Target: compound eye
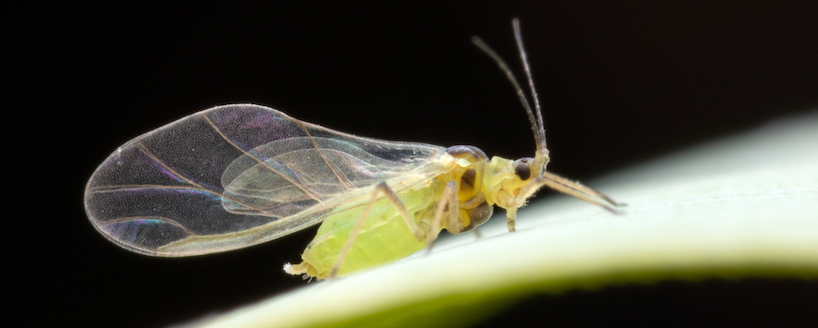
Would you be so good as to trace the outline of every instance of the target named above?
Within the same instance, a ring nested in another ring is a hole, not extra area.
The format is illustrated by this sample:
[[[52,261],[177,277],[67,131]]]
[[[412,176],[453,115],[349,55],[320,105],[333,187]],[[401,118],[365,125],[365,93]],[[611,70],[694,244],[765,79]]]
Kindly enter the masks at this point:
[[[524,181],[529,179],[531,175],[530,169],[528,165],[526,163],[520,162],[515,165],[515,174],[521,178]]]

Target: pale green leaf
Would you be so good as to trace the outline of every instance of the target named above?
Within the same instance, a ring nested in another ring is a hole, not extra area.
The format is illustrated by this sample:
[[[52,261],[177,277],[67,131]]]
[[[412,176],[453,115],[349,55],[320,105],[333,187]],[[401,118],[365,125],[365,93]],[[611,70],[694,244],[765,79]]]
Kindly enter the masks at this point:
[[[750,132],[709,143],[646,163],[586,184],[629,204],[624,215],[617,216],[568,197],[557,197],[535,202],[519,212],[517,233],[506,233],[502,210],[482,231],[484,237],[478,240],[471,235],[448,238],[430,255],[418,254],[407,260],[341,279],[308,284],[302,288],[200,323],[201,327],[290,327],[294,326],[377,327],[393,326],[448,327],[465,326],[502,309],[513,302],[535,294],[673,279],[696,280],[706,278],[783,277],[818,278],[818,112],[810,115],[775,121]],[[462,309],[469,309],[469,315],[457,315]]]

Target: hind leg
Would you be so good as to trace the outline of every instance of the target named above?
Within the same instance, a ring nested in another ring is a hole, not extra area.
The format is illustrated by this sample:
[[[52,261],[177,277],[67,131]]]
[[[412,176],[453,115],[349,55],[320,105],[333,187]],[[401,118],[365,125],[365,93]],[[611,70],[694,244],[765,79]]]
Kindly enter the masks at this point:
[[[347,241],[342,249],[336,262],[333,266],[330,276],[331,278],[336,276],[340,267],[354,244],[356,238],[361,229],[366,218],[372,207],[378,199],[381,194],[395,207],[417,240],[420,241],[426,240],[427,237],[423,231],[416,223],[413,216],[410,215],[406,207],[396,194],[385,182],[381,182],[376,186],[371,198],[365,207],[360,218],[357,221]]]
[[[429,237],[429,244],[427,248],[427,253],[431,252],[433,248],[441,227],[445,209],[448,204],[449,214],[449,220],[447,223],[447,229],[451,231],[458,232],[463,229],[463,226],[459,219],[459,205],[457,195],[456,185],[454,181],[450,181],[447,185],[439,202],[432,225],[431,234]]]

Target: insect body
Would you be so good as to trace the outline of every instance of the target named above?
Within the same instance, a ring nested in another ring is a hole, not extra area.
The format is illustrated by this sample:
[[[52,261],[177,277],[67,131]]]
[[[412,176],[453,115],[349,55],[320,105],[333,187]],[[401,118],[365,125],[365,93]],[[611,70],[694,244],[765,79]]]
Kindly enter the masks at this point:
[[[285,272],[323,279],[346,274],[405,257],[430,245],[443,228],[453,234],[470,231],[490,218],[494,204],[506,210],[509,231],[514,231],[516,212],[540,187],[547,186],[615,212],[617,203],[598,192],[545,171],[549,159],[541,116],[521,41],[518,22],[514,20],[515,33],[535,103],[533,111],[507,64],[477,37],[473,41],[497,62],[515,87],[529,116],[537,145],[535,157],[510,160],[499,157],[489,158],[474,146],[442,147],[420,143],[394,142],[358,137],[297,120],[271,108],[246,104],[220,106],[196,113],[131,140],[108,157],[97,169],[89,181],[85,193],[86,211],[95,228],[113,242],[127,249],[147,255],[171,257],[199,255],[241,248],[278,238],[321,222],[317,235],[302,254],[303,263],[285,266]]]
[[[408,256],[428,246],[443,227],[453,233],[466,232],[485,222],[491,216],[493,209],[480,189],[484,168],[487,161],[486,155],[477,148],[468,146],[457,146],[442,150],[440,156],[435,160],[438,174],[432,178],[411,186],[381,184],[375,189],[394,190],[398,201],[393,205],[388,196],[374,202],[357,232],[352,234],[365,209],[364,203],[356,205],[354,209],[339,211],[339,214],[330,214],[319,229],[316,237],[302,255],[303,263],[285,267],[286,271],[293,274],[304,273],[312,277],[325,278],[331,275],[344,246],[354,234],[356,239],[338,274],[343,274]],[[451,199],[458,209],[444,208],[443,214],[438,214],[438,208],[446,204],[446,199]],[[409,220],[404,219],[399,210],[404,206]],[[456,211],[457,215],[451,216],[450,211]]]

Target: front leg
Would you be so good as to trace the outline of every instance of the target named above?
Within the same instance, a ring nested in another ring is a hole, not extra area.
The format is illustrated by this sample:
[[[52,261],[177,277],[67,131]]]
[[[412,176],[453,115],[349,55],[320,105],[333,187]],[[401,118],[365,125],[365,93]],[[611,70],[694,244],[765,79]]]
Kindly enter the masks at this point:
[[[543,174],[524,187],[512,202],[513,206],[506,207],[507,215],[507,221],[508,231],[512,232],[516,231],[516,212],[518,208],[523,206],[526,200],[530,197],[540,188],[545,186],[600,207],[614,214],[621,214],[619,207],[625,206],[625,204],[617,202],[605,195],[595,190],[580,184],[547,172],[543,172]]]
[[[508,208],[506,209],[507,219],[507,223],[508,231],[511,232],[515,232],[516,230],[516,216],[517,208]]]

